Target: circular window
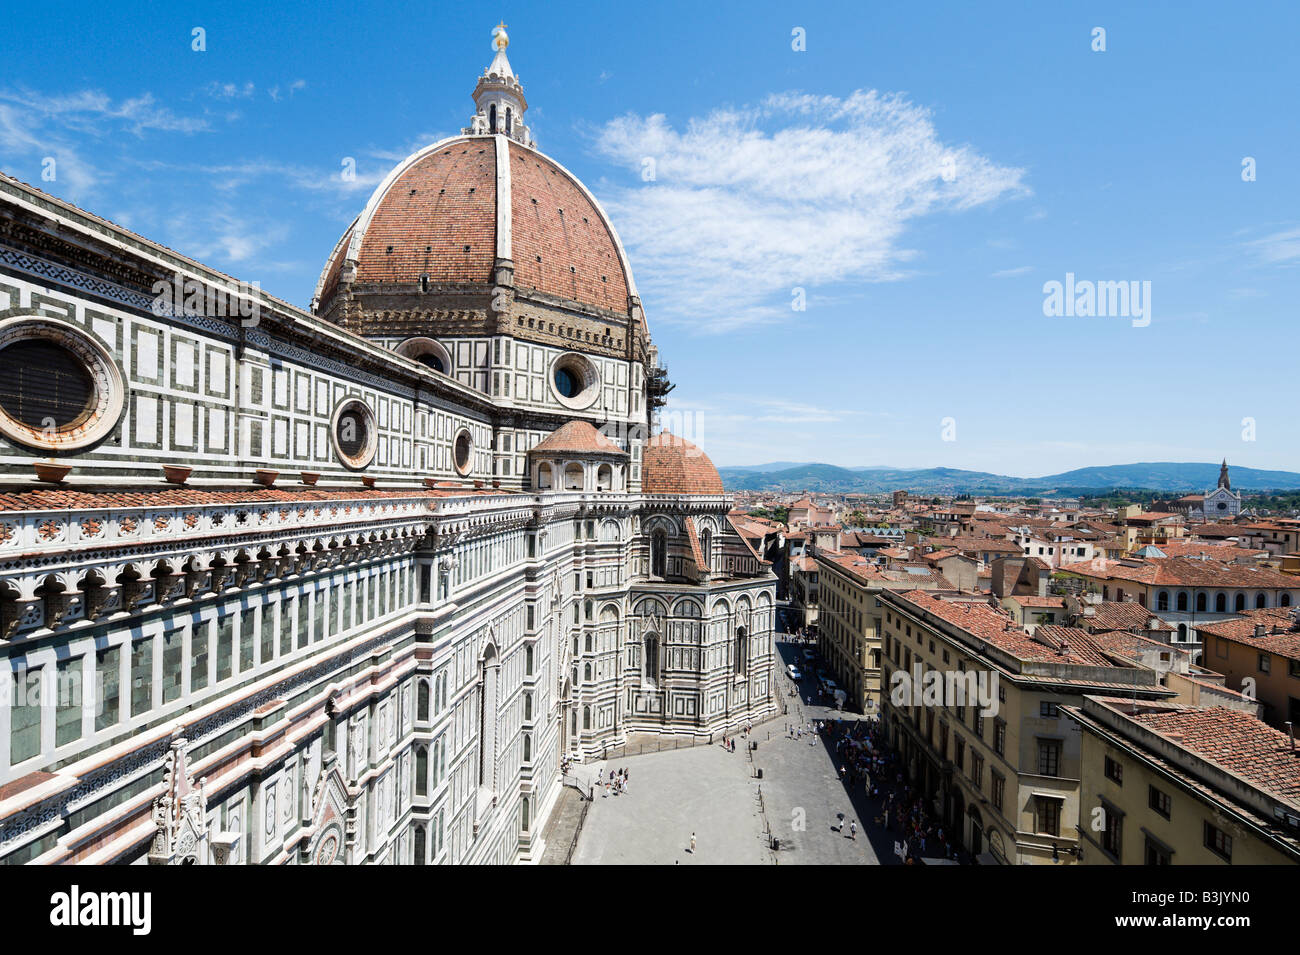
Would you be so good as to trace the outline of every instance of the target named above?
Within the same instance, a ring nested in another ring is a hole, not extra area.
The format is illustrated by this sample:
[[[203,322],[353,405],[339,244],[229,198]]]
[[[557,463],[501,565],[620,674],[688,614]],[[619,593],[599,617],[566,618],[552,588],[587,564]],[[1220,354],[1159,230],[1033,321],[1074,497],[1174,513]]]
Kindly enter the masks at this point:
[[[423,337],[406,339],[395,348],[396,353],[419,363],[441,374],[450,374],[452,367],[451,357],[447,349],[434,339]]]
[[[594,402],[599,392],[599,378],[595,365],[585,356],[575,353],[569,353],[558,357],[552,368],[552,384],[554,392],[561,404],[572,409],[585,408]]]
[[[125,404],[125,389],[121,372],[106,349],[80,329],[63,321],[29,316],[0,322],[0,434],[20,444],[49,451],[76,450],[104,439],[117,424]]]
[[[332,431],[337,452],[344,465],[353,470],[365,468],[373,459],[377,445],[377,432],[374,415],[370,408],[358,399],[348,399],[341,404],[335,412]]]
[[[555,378],[556,389],[561,395],[567,398],[575,398],[582,390],[578,377],[569,369],[561,367],[556,369]]]
[[[472,469],[474,446],[472,436],[468,429],[462,428],[455,438],[454,447],[454,464],[457,471],[462,475],[468,475]]]

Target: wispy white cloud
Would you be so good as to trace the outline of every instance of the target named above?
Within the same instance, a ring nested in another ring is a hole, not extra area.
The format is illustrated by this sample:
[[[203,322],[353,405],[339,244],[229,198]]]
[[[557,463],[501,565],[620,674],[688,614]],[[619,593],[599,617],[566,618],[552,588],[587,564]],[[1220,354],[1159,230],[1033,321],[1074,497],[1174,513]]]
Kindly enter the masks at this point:
[[[305,80],[301,79],[297,79],[286,85],[283,91],[280,85],[274,85],[267,90],[268,94],[273,101],[278,102],[286,95],[292,98],[295,93],[306,88],[307,84]]]
[[[183,116],[157,102],[150,92],[117,101],[96,89],[50,95],[25,88],[0,88],[0,164],[10,173],[74,201],[84,204],[100,184],[113,177],[112,163],[101,143],[114,142],[120,147],[123,132],[142,139],[149,133],[178,133],[189,135],[211,129],[208,117]]]
[[[903,247],[903,233],[909,221],[938,212],[961,212],[1005,197],[1028,195],[1023,170],[996,165],[967,146],[947,146],[940,141],[929,112],[896,95],[861,90],[845,98],[790,93],[770,96],[757,106],[719,110],[675,129],[663,115],[620,117],[594,132],[596,152],[636,175],[636,184],[605,183],[601,192],[634,255],[642,288],[654,306],[651,317],[717,333],[791,318],[795,288],[807,290],[836,283],[888,281],[904,276],[915,251]]]
[[[1030,273],[1034,267],[1026,265],[992,272],[990,277],[997,278],[1018,277]]]
[[[189,133],[207,131],[210,127],[207,118],[183,116],[164,106],[159,105],[151,93],[115,101],[106,94],[96,90],[83,90],[67,94],[46,94],[19,87],[19,89],[0,89],[0,100],[11,103],[25,111],[34,119],[58,122],[63,127],[94,135],[125,130],[139,135],[148,130]]]
[[[1247,247],[1253,250],[1265,264],[1279,264],[1300,261],[1300,228],[1290,228],[1247,242]]]
[[[251,80],[241,84],[228,82],[224,84],[213,80],[204,90],[209,97],[222,100],[239,99],[249,99],[255,94],[255,85]]]
[[[169,244],[193,258],[225,266],[241,266],[256,261],[257,268],[276,268],[261,260],[260,254],[281,244],[290,235],[287,224],[256,215],[248,210],[229,207],[216,207],[197,214],[181,214],[172,216],[165,225]]]

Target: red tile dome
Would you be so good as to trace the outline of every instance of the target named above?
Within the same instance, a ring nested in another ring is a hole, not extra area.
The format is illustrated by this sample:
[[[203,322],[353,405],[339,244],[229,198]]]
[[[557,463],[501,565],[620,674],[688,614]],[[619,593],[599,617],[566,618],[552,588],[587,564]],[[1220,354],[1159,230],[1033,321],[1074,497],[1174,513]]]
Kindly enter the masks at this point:
[[[312,307],[322,312],[344,281],[372,287],[417,285],[424,277],[431,286],[493,286],[496,261],[513,261],[515,287],[626,315],[635,288],[620,241],[603,210],[582,183],[560,165],[538,151],[502,135],[463,135],[430,146],[405,159],[382,183],[334,249],[319,280]]]
[[[709,458],[702,450],[689,441],[663,431],[647,441],[643,451],[642,478],[642,491],[649,494],[694,495],[723,495],[725,491],[721,477]]]

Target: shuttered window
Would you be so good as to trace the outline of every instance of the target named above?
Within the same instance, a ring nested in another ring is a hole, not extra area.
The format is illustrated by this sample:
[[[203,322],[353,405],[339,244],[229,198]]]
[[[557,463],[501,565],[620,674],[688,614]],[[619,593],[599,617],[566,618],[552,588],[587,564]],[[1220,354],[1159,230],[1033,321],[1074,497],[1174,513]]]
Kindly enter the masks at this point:
[[[15,342],[0,351],[0,406],[8,416],[31,428],[42,429],[51,420],[60,431],[79,424],[92,412],[95,402],[95,391],[93,378],[83,362],[71,351],[53,342],[38,339]]]

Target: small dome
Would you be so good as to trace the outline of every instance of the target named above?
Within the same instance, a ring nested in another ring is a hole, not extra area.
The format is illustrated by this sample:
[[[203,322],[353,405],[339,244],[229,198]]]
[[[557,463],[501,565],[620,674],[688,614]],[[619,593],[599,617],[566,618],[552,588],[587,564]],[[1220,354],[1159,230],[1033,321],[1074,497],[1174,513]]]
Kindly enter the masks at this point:
[[[528,453],[565,454],[597,454],[627,457],[627,453],[589,423],[584,421],[570,421],[541,441]]]
[[[642,490],[649,494],[694,495],[723,495],[725,491],[721,477],[709,458],[703,451],[691,442],[664,431],[651,438],[644,447],[642,474]]]

